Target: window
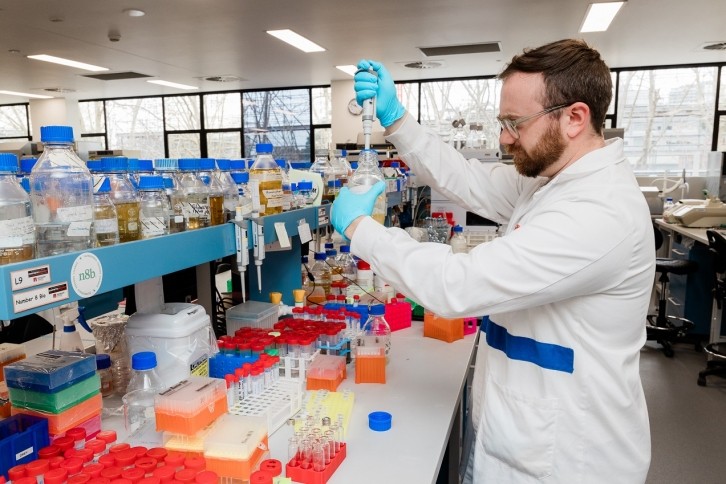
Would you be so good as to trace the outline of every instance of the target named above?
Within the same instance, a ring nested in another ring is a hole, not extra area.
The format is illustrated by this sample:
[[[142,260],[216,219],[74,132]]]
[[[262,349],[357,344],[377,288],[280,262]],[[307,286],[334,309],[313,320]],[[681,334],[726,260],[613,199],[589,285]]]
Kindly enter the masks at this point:
[[[708,155],[712,145],[717,67],[691,67],[619,72],[617,126],[625,129],[625,155],[637,172],[661,173],[665,171],[680,172],[683,168],[694,174],[702,174],[706,172]]]
[[[252,157],[257,143],[272,143],[274,148],[273,155],[276,159],[282,158],[291,161],[310,161],[311,151],[311,106],[309,89],[289,89],[246,92],[243,95],[243,126],[245,157]]]
[[[499,125],[496,119],[499,105],[499,94],[500,90],[499,81],[493,78],[487,79],[421,82],[421,111],[420,118],[421,124],[433,129],[446,139],[451,140],[453,136],[469,133],[469,127],[473,124],[482,126],[482,133],[488,147],[499,147]],[[460,119],[464,121],[463,125],[459,124]]]
[[[30,130],[28,112],[28,104],[15,104],[13,105],[4,105],[0,106],[0,142],[7,141],[30,140]]]
[[[164,137],[162,107],[162,97],[153,97],[151,98],[135,98],[111,100],[105,102],[107,122],[108,149],[114,149],[139,150],[139,158],[148,158],[152,159],[164,157]]]
[[[204,112],[205,128],[210,129],[241,128],[241,97],[239,92],[234,93],[212,94],[203,95],[204,103]]]

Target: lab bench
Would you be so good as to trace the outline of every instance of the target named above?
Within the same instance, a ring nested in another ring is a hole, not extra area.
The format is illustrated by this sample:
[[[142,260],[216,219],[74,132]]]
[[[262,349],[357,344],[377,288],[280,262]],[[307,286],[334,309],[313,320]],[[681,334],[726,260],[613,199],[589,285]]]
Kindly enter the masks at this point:
[[[690,334],[700,339],[708,339],[711,343],[720,340],[726,340],[726,335],[722,335],[722,329],[726,327],[723,320],[719,323],[712,321],[713,260],[708,248],[708,241],[705,228],[692,228],[667,223],[660,218],[654,222],[664,235],[664,242],[658,256],[695,261],[698,265],[698,271],[685,275],[669,274],[669,314],[691,320],[695,324]],[[720,232],[726,235],[726,230]]]

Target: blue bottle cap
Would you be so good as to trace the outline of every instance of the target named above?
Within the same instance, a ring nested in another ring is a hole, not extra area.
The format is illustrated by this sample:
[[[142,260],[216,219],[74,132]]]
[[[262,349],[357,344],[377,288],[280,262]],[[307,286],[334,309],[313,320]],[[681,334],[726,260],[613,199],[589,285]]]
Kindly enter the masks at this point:
[[[110,368],[111,360],[109,355],[107,354],[97,354],[96,357],[96,362],[97,370],[101,370],[105,369]]]
[[[163,178],[163,185],[165,189],[168,188],[174,188],[174,181],[170,178]]]
[[[242,183],[248,183],[249,181],[249,173],[247,172],[234,172],[236,173],[231,173],[231,175],[235,183],[239,184]]]
[[[351,167],[353,170],[357,169],[358,165],[358,162],[351,162]]]
[[[298,186],[299,190],[304,191],[308,190],[306,191],[312,190],[313,186],[312,181],[307,180],[303,180],[298,183]]]
[[[212,171],[216,168],[215,160],[211,158],[200,158],[199,161],[199,167],[200,171]]]
[[[370,315],[378,316],[382,316],[385,315],[385,306],[382,304],[377,304],[379,305],[374,305],[370,307],[369,312]]]
[[[20,184],[23,189],[29,194],[30,192],[30,181],[28,178],[24,178],[20,180]]]
[[[157,364],[155,353],[151,352],[140,352],[132,355],[132,370],[146,370],[155,368]]]
[[[337,180],[328,180],[327,185],[329,187],[334,187],[335,185],[335,181]]]
[[[124,157],[108,157],[106,158],[102,158],[103,166],[103,171],[108,172],[123,172],[128,170],[128,158]]]
[[[69,143],[73,142],[73,129],[69,126],[42,126],[40,130],[41,132],[41,142],[46,143]]]
[[[32,170],[32,169],[37,162],[37,158],[23,158],[21,159],[20,160],[20,171],[26,174],[29,174]]]
[[[13,173],[17,173],[19,169],[18,160],[17,156],[12,153],[0,153],[0,171],[5,172]]]
[[[174,171],[178,170],[178,160],[169,158],[161,158],[159,159],[155,159],[153,163],[154,169],[158,171]]]
[[[302,257],[301,255],[301,261],[303,264],[307,264],[309,260],[309,259],[307,255],[303,255]]]
[[[394,161],[393,160],[390,164],[391,167],[394,168],[399,168],[400,166],[400,162]]]
[[[462,227],[459,225],[455,225],[453,228],[453,232],[459,233],[463,232],[463,227]]]
[[[245,159],[233,159],[235,160],[230,160],[230,169],[234,171],[235,170],[246,170],[247,166],[247,163]]]
[[[326,257],[330,257],[333,256],[333,257],[337,255],[337,250],[333,249],[326,249]]]
[[[332,242],[327,242],[324,244],[324,248],[327,250],[328,249],[333,249],[334,247],[334,243]]]
[[[216,159],[216,164],[219,170],[226,171],[230,170],[231,163],[229,159]]]
[[[199,164],[199,160],[194,158],[183,158],[178,160],[178,167],[180,171],[194,171],[198,170]]]
[[[350,253],[350,246],[348,245],[341,245],[340,248],[340,252],[343,253]]]
[[[316,252],[314,258],[316,260],[325,261],[327,257],[325,252]]]
[[[280,168],[286,168],[286,161],[283,159],[276,159],[275,161]]]
[[[104,168],[104,162],[101,160],[88,160],[86,163],[87,167],[91,173],[98,173],[103,172]]]
[[[164,190],[164,182],[162,177],[158,175],[144,175],[139,178],[138,189],[141,190]]]
[[[334,181],[334,187],[339,188],[342,186],[342,181],[339,179],[335,180]]]
[[[270,143],[259,143],[257,144],[256,145],[256,151],[258,154],[263,153],[271,154],[273,151],[273,145]]]
[[[152,160],[129,158],[129,164],[128,168],[129,172],[149,172],[153,171]]]
[[[387,412],[378,411],[370,413],[368,416],[369,422],[369,428],[372,430],[381,432],[382,431],[386,431],[390,429],[392,424],[392,415]]]
[[[341,150],[341,157],[346,157],[347,155],[347,150]]]

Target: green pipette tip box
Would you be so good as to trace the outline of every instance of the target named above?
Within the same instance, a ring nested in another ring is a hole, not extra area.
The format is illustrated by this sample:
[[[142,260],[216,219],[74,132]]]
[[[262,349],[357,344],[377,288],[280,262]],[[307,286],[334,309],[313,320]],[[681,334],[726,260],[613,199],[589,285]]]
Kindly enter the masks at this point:
[[[87,378],[82,380],[71,386],[55,393],[49,393],[39,392],[31,390],[8,387],[9,397],[13,406],[25,408],[49,413],[58,414],[86,400],[99,392],[100,388],[100,377],[95,373]]]

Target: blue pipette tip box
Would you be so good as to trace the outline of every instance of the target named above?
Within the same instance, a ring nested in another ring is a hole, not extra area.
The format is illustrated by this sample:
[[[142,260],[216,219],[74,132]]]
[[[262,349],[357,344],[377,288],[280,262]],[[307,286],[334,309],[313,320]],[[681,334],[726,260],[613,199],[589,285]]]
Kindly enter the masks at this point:
[[[95,373],[96,369],[96,362],[95,355],[76,352],[70,352],[54,350],[49,350],[10,364],[4,368],[5,378],[8,386],[13,388],[26,389],[46,393],[53,393],[69,387]]]
[[[381,411],[371,412],[368,416],[369,422],[369,429],[380,432],[390,430],[392,423],[392,415],[389,413]]]

